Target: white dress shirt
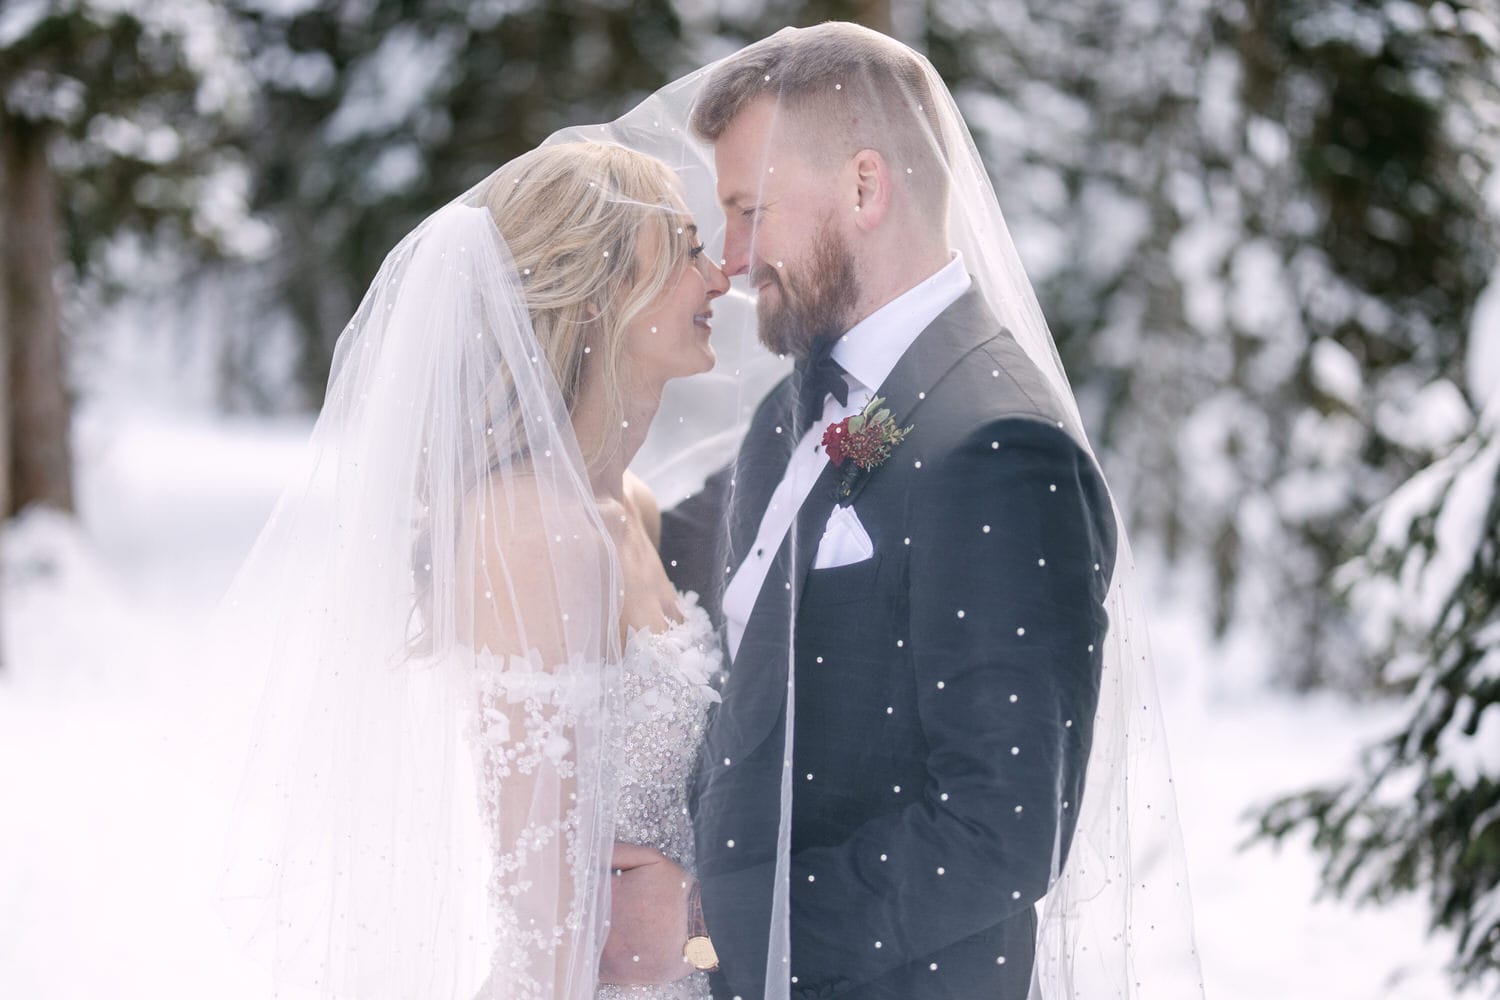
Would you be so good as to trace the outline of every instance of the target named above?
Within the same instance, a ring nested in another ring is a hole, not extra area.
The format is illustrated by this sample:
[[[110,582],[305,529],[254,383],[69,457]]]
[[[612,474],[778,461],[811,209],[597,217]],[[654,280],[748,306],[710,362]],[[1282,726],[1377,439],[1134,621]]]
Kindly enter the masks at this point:
[[[729,582],[722,599],[731,658],[736,655],[749,618],[772,563],[797,513],[821,474],[827,459],[820,446],[825,427],[861,411],[923,330],[967,290],[971,282],[961,256],[955,251],[951,261],[931,276],[875,311],[843,335],[830,353],[844,369],[850,390],[847,405],[840,405],[830,393],[825,399],[821,418],[814,422],[798,443],[764,513],[753,546]]]

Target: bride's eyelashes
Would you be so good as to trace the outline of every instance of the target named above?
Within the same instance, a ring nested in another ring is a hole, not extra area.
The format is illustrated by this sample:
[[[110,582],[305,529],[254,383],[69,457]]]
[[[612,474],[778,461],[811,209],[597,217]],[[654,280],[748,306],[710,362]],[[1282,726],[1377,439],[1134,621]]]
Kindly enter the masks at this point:
[[[690,259],[696,261],[706,249],[706,244],[700,243],[697,245],[689,248],[689,253]]]

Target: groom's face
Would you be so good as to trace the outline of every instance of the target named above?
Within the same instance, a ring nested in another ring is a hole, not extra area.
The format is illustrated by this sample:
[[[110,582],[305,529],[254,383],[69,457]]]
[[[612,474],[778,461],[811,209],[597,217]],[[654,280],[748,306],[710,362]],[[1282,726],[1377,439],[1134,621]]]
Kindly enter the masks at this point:
[[[731,276],[747,274],[755,291],[761,340],[771,351],[804,357],[815,338],[836,336],[848,330],[858,295],[857,267],[839,220],[837,201],[837,171],[814,163],[800,153],[796,127],[778,119],[775,103],[764,99],[750,105],[733,120],[714,145],[719,195],[726,216],[725,271]]]

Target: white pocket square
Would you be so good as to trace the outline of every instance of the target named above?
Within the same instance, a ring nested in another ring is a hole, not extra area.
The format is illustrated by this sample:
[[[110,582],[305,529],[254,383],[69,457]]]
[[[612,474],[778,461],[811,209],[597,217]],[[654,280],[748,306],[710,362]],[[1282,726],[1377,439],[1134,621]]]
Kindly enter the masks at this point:
[[[834,568],[853,564],[872,558],[874,554],[873,543],[852,506],[836,505],[829,517],[816,553],[813,568],[818,569]]]

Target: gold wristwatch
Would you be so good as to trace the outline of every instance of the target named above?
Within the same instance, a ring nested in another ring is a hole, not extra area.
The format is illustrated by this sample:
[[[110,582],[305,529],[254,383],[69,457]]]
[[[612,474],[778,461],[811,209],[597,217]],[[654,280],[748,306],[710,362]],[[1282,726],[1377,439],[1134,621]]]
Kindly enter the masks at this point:
[[[709,972],[717,970],[719,966],[718,957],[708,933],[702,910],[699,884],[695,880],[690,889],[688,901],[688,924],[689,936],[683,948],[683,958],[698,971]]]

